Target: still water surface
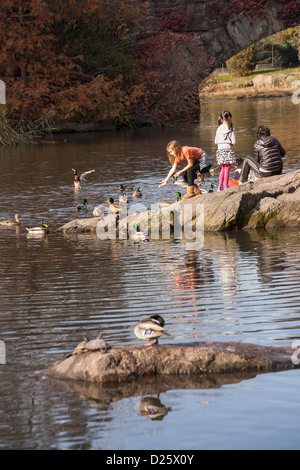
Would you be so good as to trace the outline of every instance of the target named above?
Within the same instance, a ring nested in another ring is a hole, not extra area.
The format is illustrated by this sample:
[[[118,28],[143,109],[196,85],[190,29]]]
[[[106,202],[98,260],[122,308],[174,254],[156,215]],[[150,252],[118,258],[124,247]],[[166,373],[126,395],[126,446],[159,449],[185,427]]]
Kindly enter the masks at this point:
[[[158,183],[170,170],[164,149],[169,140],[176,139],[183,144],[203,147],[214,159],[215,147],[213,143],[217,118],[223,107],[231,109],[238,139],[235,155],[244,156],[252,150],[257,125],[268,125],[287,151],[285,171],[297,168],[300,156],[299,121],[300,108],[286,98],[281,99],[206,103],[202,105],[200,124],[172,129],[145,129],[96,134],[54,136],[55,143],[44,143],[24,148],[1,148],[0,163],[1,219],[12,218],[17,211],[23,216],[19,229],[0,229],[0,338],[6,345],[6,365],[0,365],[0,449],[7,449],[280,449],[300,449],[299,370],[259,375],[201,378],[155,378],[117,387],[105,388],[57,382],[44,376],[44,371],[76,346],[84,336],[94,337],[102,331],[109,344],[125,345],[139,343],[133,332],[136,321],[150,314],[163,314],[172,344],[194,340],[251,342],[264,345],[289,346],[300,337],[300,239],[297,231],[243,232],[224,234],[206,234],[202,250],[190,250],[179,240],[162,240],[135,244],[130,240],[99,240],[95,235],[64,236],[54,232],[56,228],[78,216],[76,206],[85,197],[90,203],[83,217],[90,215],[93,206],[119,196],[118,185],[125,182],[142,187],[142,203],[149,207],[160,199],[171,199],[174,191],[170,184],[158,190]],[[72,167],[82,171],[96,169],[83,190],[74,193]],[[24,227],[39,225],[45,219],[52,232],[43,239],[28,238]],[[144,402],[161,406],[157,419],[142,410]]]

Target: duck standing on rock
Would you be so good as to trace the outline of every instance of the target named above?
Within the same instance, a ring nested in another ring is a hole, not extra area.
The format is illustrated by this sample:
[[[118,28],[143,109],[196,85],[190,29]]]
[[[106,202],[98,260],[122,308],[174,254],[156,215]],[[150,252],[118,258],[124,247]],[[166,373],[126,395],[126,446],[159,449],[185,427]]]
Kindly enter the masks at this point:
[[[152,346],[155,344],[158,344],[158,338],[164,335],[171,336],[164,331],[164,327],[165,323],[164,319],[159,315],[153,315],[149,317],[138,322],[134,329],[134,332],[137,338],[148,342],[145,346]],[[150,342],[155,338],[155,343]]]
[[[22,217],[19,213],[15,214],[15,220],[9,220],[1,221],[0,224],[3,226],[16,226],[20,225],[19,217],[20,218]]]
[[[96,171],[95,170],[95,169],[87,171],[78,176],[78,171],[72,168],[72,170],[74,174],[74,185],[76,190],[77,190],[81,189],[81,185],[84,185],[86,176]]]
[[[100,217],[104,216],[105,212],[106,212],[106,208],[102,205],[100,205],[95,207],[94,206],[93,212],[93,216],[96,217]]]

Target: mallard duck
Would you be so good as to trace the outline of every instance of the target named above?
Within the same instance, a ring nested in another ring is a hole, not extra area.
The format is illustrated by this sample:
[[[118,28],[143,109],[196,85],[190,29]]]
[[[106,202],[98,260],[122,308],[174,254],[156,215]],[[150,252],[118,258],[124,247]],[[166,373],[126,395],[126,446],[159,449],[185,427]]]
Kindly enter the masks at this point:
[[[41,234],[45,234],[49,233],[48,226],[44,221],[40,227],[26,228],[29,234],[37,234],[35,235]]]
[[[164,327],[165,323],[163,319],[160,315],[154,315],[139,321],[135,327],[134,330],[135,335],[140,339],[148,342],[145,346],[154,346],[151,342],[152,339],[155,339],[155,344],[158,344],[158,338],[162,336],[162,335],[166,335],[171,336],[164,331]]]
[[[180,192],[176,192],[173,196],[177,196],[176,200],[172,202],[168,201],[160,201],[156,204],[160,207],[166,207],[174,203],[175,202],[179,202],[181,199],[181,194]]]
[[[208,190],[201,189],[201,193],[212,193],[213,191],[213,189],[216,185],[213,183],[212,182],[210,189]]]
[[[115,202],[113,198],[110,198],[105,202],[109,204],[110,211],[117,215],[120,211],[120,207],[118,202]]]
[[[131,191],[135,188],[128,186],[124,187],[122,184],[119,186],[119,188],[121,192],[127,191]]]
[[[17,213],[16,215],[15,213],[15,220],[9,220],[1,221],[0,224],[4,226],[16,226],[20,225],[20,223],[19,218],[23,217],[21,215]]]
[[[74,174],[74,183],[75,189],[81,189],[81,184],[82,186],[85,182],[85,180],[86,176],[96,171],[95,170],[95,169],[87,171],[78,176],[78,171],[72,168],[72,170]]]
[[[139,228],[138,224],[134,224],[133,227],[135,230],[135,231],[132,236],[132,239],[138,241],[145,240],[147,238],[145,234],[139,230]]]
[[[124,192],[122,196],[119,197],[119,201],[120,205],[126,205],[127,203],[127,196],[125,192]]]
[[[139,198],[143,196],[142,195],[141,189],[139,186],[136,191],[133,193],[133,197]]]
[[[83,209],[87,209],[86,203],[87,205],[88,201],[85,199],[83,199],[82,202],[82,204],[79,204],[76,209],[78,211],[82,210]]]
[[[175,176],[172,177],[173,181],[173,185],[175,185],[179,186],[183,188],[187,187],[187,183],[183,180],[177,180],[179,179]]]

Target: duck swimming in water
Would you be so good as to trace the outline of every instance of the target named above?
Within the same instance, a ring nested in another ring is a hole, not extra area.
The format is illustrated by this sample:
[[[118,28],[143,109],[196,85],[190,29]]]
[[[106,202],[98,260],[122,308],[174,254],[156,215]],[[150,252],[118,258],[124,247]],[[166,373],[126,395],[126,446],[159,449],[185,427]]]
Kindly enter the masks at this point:
[[[135,230],[135,231],[132,236],[132,239],[136,241],[139,241],[146,240],[146,238],[147,238],[145,234],[139,230],[139,228],[138,224],[134,224],[133,227]]]
[[[27,232],[30,234],[37,235],[41,234],[45,234],[49,233],[48,226],[44,221],[40,227],[26,228]]]
[[[20,225],[19,217],[20,218],[22,217],[19,213],[15,214],[15,220],[9,220],[1,221],[0,224],[3,226],[16,226]]]
[[[134,330],[135,335],[140,339],[148,342],[145,346],[153,346],[153,343],[151,343],[151,340],[155,339],[155,344],[158,344],[158,338],[164,335],[171,336],[164,331],[164,327],[165,323],[163,318],[159,315],[153,315],[145,319],[139,321],[135,327]]]
[[[119,187],[119,188],[121,192],[127,191],[131,191],[135,188],[129,186],[125,186],[125,187],[121,184]]]
[[[212,182],[210,189],[208,190],[201,189],[201,193],[211,193],[213,192],[213,188],[217,185],[213,183]]]
[[[143,196],[142,195],[141,189],[139,186],[136,191],[133,193],[133,197],[139,198]]]
[[[72,170],[74,174],[74,183],[75,189],[81,189],[81,185],[84,185],[87,174],[88,175],[96,171],[95,170],[95,169],[87,171],[78,176],[78,171],[72,168]]]
[[[175,176],[172,177],[173,183],[173,185],[175,185],[179,186],[183,188],[187,187],[187,183],[183,180],[177,180],[179,179]]]
[[[181,193],[179,192],[177,192],[173,195],[178,197],[176,199],[176,200],[172,202],[168,201],[161,201],[157,202],[157,205],[160,207],[166,207],[174,203],[175,202],[179,202],[181,199]]]
[[[82,210],[83,209],[87,209],[86,203],[87,205],[88,201],[85,199],[83,199],[82,202],[82,204],[79,204],[76,209],[78,211]]]

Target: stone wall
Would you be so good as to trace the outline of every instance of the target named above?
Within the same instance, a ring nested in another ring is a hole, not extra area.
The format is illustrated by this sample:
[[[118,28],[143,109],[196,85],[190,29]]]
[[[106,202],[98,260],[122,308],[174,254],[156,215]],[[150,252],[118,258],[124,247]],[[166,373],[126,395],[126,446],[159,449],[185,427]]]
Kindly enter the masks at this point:
[[[214,58],[214,68],[221,66],[224,62],[243,49],[265,37],[285,29],[291,25],[300,23],[300,12],[293,6],[288,6],[287,2],[276,0],[261,2],[254,0],[249,1],[223,0],[196,0],[192,1],[184,0],[149,0],[147,4],[147,11],[139,35],[140,40],[160,30],[172,29],[173,31],[199,34],[199,40],[204,46],[208,55]],[[170,18],[174,23],[166,23]]]

